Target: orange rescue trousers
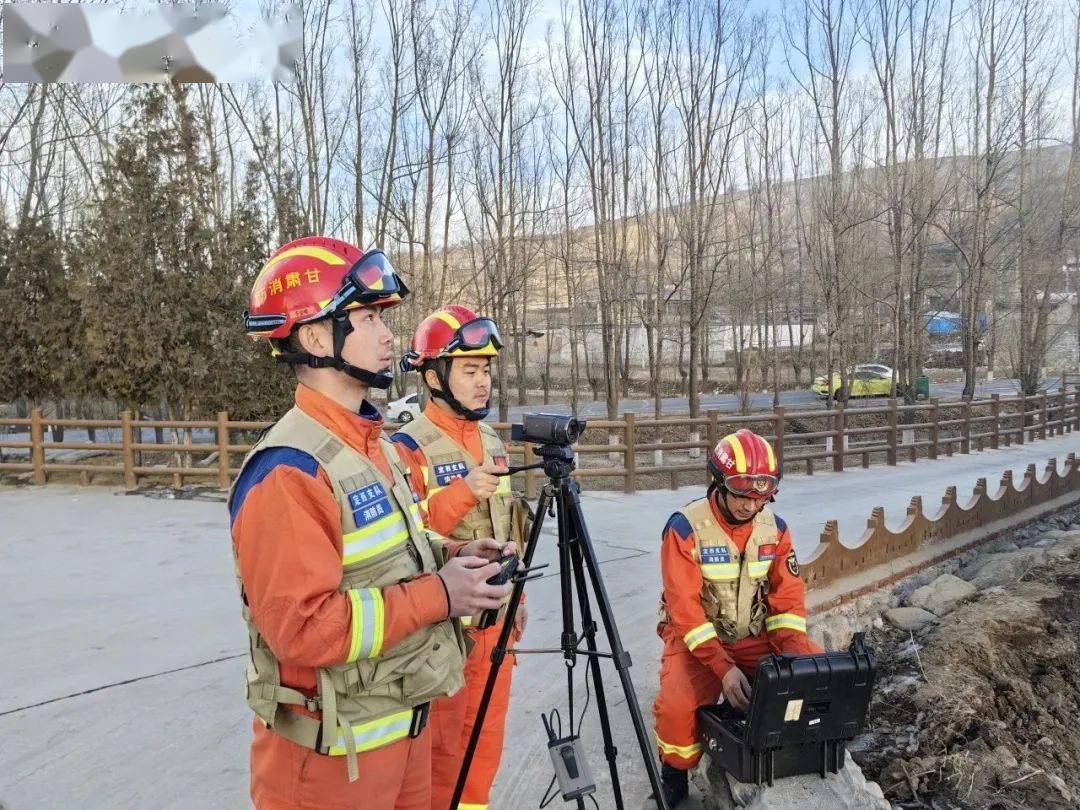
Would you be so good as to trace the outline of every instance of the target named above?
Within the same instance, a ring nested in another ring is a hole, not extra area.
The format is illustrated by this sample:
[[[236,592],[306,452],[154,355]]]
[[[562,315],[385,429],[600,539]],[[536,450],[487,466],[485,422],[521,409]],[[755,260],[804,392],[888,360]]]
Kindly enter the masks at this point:
[[[701,758],[702,748],[697,738],[696,709],[701,706],[715,704],[722,694],[721,681],[712,670],[699,661],[687,647],[683,639],[666,632],[661,664],[659,692],[653,707],[657,744],[662,762],[682,770],[693,768]],[[738,667],[752,680],[759,662],[772,651],[765,632],[724,646]]]
[[[345,756],[323,755],[298,745],[271,731],[257,717],[254,722],[254,739],[251,750],[251,795],[256,810],[291,810],[295,808],[309,808],[321,810],[428,810],[431,806],[431,731],[427,728],[416,738],[406,738],[380,748],[358,754],[359,780],[349,783]]]
[[[432,789],[431,810],[448,810],[491,666],[491,653],[495,646],[502,626],[501,622],[487,629],[469,631],[474,644],[465,662],[465,686],[454,695],[433,702],[428,725],[432,736]],[[462,796],[457,810],[486,810],[492,785],[498,769],[503,749],[506,714],[508,710],[512,676],[516,658],[508,655],[500,668]],[[510,647],[519,637],[516,631],[510,635]]]

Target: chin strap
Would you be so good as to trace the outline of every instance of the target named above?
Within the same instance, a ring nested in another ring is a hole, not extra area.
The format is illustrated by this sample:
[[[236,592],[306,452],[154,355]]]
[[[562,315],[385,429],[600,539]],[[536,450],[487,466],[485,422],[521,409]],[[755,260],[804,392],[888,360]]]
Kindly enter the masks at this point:
[[[429,394],[434,399],[441,399],[449,405],[453,411],[468,421],[481,421],[486,418],[490,411],[490,399],[483,408],[473,409],[467,408],[453,396],[449,381],[449,365],[451,361],[447,358],[439,358],[426,367],[434,369],[442,390],[429,388]],[[421,371],[422,375],[426,369],[422,365]]]
[[[341,355],[346,338],[352,333],[353,327],[346,310],[331,315],[334,357],[322,357],[303,352],[278,351],[274,356],[277,361],[294,365],[305,365],[311,368],[333,368],[373,388],[385,391],[391,385],[393,378],[390,366],[378,372],[355,366],[345,361]]]

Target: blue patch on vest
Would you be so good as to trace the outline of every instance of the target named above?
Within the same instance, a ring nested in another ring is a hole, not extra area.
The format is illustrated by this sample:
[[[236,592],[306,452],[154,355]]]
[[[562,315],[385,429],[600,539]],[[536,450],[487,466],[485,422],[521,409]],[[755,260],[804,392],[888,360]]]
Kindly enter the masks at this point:
[[[731,562],[730,550],[725,546],[708,546],[701,549],[701,564],[726,564]]]
[[[419,444],[409,435],[402,432],[396,432],[391,436],[391,440],[395,443],[400,444],[412,451],[416,451],[419,450]]]
[[[356,525],[361,528],[387,515],[391,514],[392,510],[387,493],[381,484],[376,482],[349,493],[347,495]]]
[[[681,540],[685,541],[691,538],[693,534],[691,525],[685,516],[679,512],[672,514],[664,528],[664,532],[673,531]]]
[[[465,477],[468,472],[468,465],[462,461],[434,465],[434,469],[436,481],[436,485],[441,487],[446,486],[455,479]]]
[[[314,478],[318,473],[318,463],[310,454],[291,447],[272,447],[261,450],[247,463],[236,484],[229,507],[231,523],[235,523],[248,494],[274,470],[279,467],[292,467]]]
[[[787,530],[787,525],[785,521],[778,516],[774,514],[774,518],[776,523],[778,533],[781,534]]]

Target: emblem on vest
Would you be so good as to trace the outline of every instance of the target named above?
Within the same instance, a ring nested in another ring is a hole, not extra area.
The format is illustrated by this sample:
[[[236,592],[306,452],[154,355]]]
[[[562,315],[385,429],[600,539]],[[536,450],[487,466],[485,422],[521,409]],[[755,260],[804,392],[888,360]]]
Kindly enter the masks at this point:
[[[708,546],[701,549],[701,564],[724,564],[732,562],[729,549],[725,546]]]
[[[798,577],[800,569],[794,550],[788,555],[786,562],[787,567],[792,576]]]
[[[436,481],[436,485],[441,487],[446,486],[455,479],[465,477],[468,472],[468,467],[466,463],[461,461],[434,465],[434,469]]]
[[[761,545],[758,550],[758,560],[774,560],[776,555],[776,544]]]
[[[386,491],[380,483],[376,482],[349,493],[348,498],[357,527],[362,527],[391,513],[392,511]]]

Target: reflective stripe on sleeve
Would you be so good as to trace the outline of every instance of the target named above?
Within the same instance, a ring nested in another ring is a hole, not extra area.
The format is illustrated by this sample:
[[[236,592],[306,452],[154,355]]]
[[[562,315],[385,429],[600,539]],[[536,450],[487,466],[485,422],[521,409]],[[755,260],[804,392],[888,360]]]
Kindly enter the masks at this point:
[[[767,617],[765,624],[766,630],[770,632],[782,629],[787,629],[805,633],[807,629],[806,618],[788,612]]]
[[[714,626],[711,622],[707,622],[691,630],[682,637],[690,652],[703,643],[718,636]]]
[[[381,652],[384,633],[384,605],[380,590],[376,588],[364,588],[362,589],[351,589],[347,592],[352,608],[352,637],[347,664],[362,658],[376,658]]]

